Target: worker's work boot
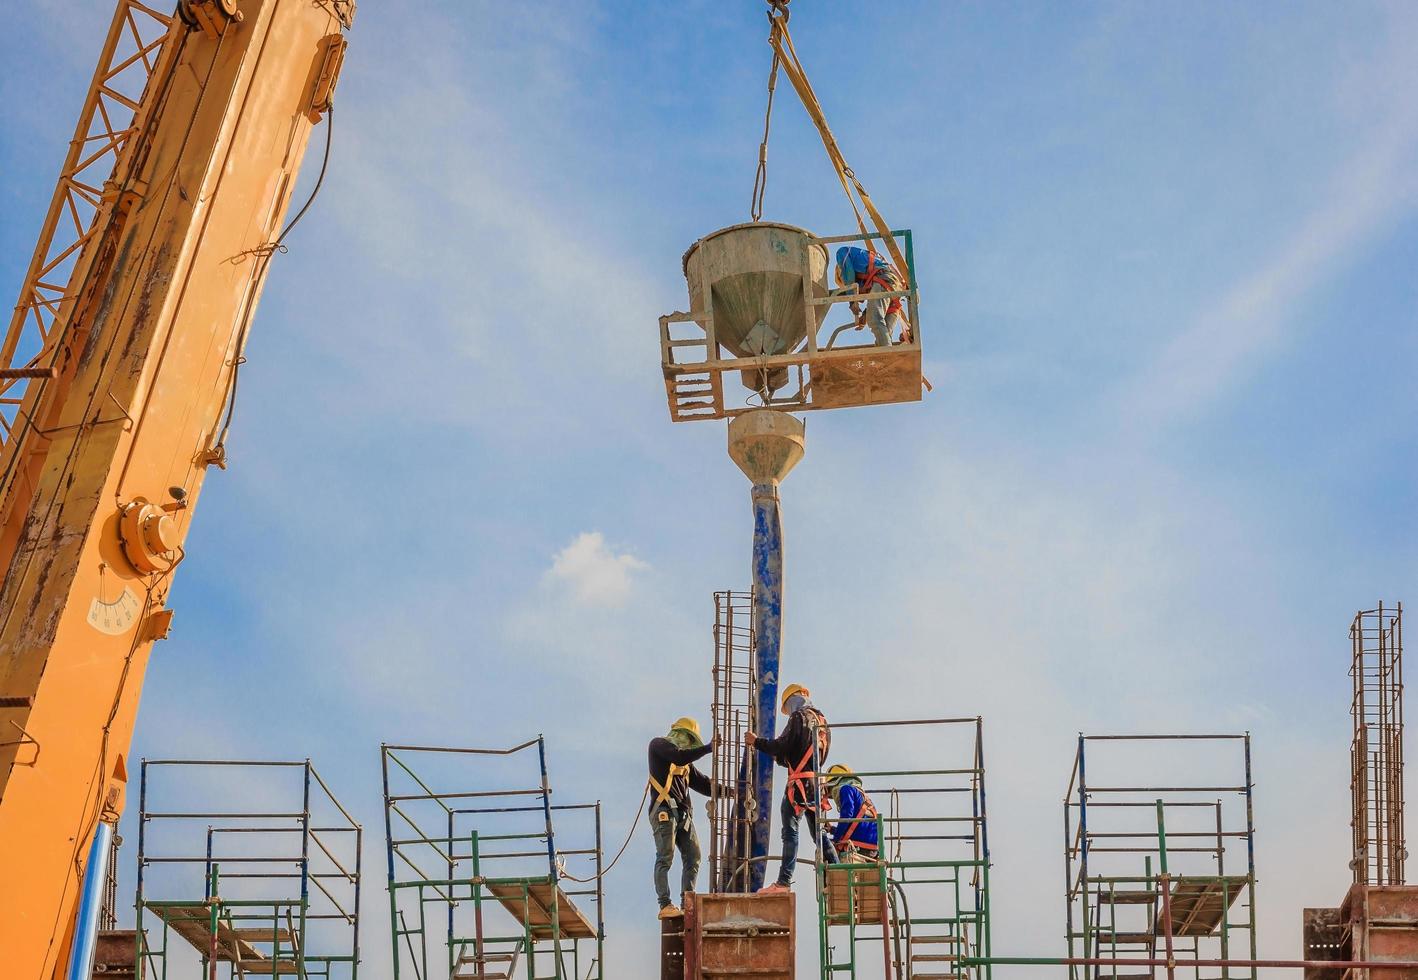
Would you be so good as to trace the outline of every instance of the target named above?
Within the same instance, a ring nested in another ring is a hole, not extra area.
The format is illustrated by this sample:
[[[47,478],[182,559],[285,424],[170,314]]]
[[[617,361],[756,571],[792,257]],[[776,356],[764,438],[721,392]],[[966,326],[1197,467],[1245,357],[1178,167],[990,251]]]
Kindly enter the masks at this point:
[[[682,916],[684,912],[678,907],[672,904],[661,908],[658,915],[658,919],[667,919]]]
[[[791,892],[791,885],[780,882],[775,882],[764,887],[759,890],[758,894],[767,894]]]

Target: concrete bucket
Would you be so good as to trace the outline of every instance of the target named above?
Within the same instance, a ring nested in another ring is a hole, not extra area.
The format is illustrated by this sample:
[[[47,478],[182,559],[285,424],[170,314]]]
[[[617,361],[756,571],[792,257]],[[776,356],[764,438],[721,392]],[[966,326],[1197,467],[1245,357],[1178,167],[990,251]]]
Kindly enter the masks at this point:
[[[709,234],[692,245],[682,259],[693,314],[710,312],[716,341],[738,358],[787,354],[798,348],[805,338],[810,319],[814,330],[822,324],[829,306],[807,307],[804,294],[809,290],[815,298],[827,294],[828,250],[803,229],[784,224],[760,222],[735,225]],[[768,396],[788,383],[788,368],[742,370],[743,385]]]

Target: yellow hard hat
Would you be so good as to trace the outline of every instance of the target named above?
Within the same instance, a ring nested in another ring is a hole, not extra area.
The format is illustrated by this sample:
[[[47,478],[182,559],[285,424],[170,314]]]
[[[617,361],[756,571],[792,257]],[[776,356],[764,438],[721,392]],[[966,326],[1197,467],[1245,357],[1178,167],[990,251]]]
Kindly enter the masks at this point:
[[[671,731],[677,730],[681,730],[691,735],[695,743],[695,747],[703,745],[700,727],[696,719],[689,717],[682,717],[674,722],[671,727]]]
[[[831,766],[825,775],[827,784],[834,788],[845,782],[851,782],[860,785],[860,781],[853,770],[847,765],[838,763]]]
[[[806,697],[810,694],[809,690],[801,684],[794,683],[787,686],[784,690],[781,698],[780,707],[783,712],[787,714],[787,704],[789,699],[795,695],[802,695]]]

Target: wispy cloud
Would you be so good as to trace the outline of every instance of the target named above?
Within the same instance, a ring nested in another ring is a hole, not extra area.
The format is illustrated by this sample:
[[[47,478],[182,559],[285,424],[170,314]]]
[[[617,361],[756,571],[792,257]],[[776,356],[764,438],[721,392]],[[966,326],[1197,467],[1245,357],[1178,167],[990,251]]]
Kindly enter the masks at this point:
[[[1412,57],[1418,24],[1409,7],[1389,7],[1387,47],[1378,58],[1366,59],[1334,87],[1336,109],[1373,122],[1355,136],[1356,149],[1343,158],[1324,186],[1308,197],[1316,203],[1281,240],[1194,317],[1121,391],[1126,417],[1135,424],[1154,425],[1184,418],[1206,410],[1254,371],[1258,360],[1284,342],[1299,305],[1357,258],[1360,252],[1410,214],[1418,203],[1418,182],[1412,177],[1418,164],[1418,107],[1410,95],[1418,86],[1418,64]]]
[[[601,531],[581,532],[572,542],[554,556],[551,566],[544,575],[544,583],[555,589],[565,589],[574,601],[582,604],[607,607],[621,607],[630,599],[634,587],[635,575],[648,569],[648,564],[627,552],[618,553],[607,545]]]

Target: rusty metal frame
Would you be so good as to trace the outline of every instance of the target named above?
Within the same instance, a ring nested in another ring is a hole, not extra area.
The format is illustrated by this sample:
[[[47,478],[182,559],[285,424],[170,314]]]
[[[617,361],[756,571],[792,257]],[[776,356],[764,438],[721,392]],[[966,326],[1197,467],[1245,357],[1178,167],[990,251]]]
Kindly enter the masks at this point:
[[[758,698],[752,592],[723,591],[714,594],[715,610],[712,722],[713,744],[711,774],[714,790],[710,798],[710,831],[709,876],[711,890],[718,892],[740,892],[748,890],[747,862],[750,857],[753,812],[737,801],[751,802],[758,752],[743,748],[744,732],[755,729],[753,715]],[[738,788],[737,796],[722,791],[733,787]]]
[[[1354,883],[1370,885],[1401,885],[1405,883],[1406,838],[1404,827],[1403,750],[1402,606],[1389,607],[1380,601],[1378,608],[1357,612],[1350,626],[1353,736],[1351,744],[1351,781]]]
[[[923,384],[914,386],[910,395],[851,401],[829,399],[814,390],[814,379],[825,373],[859,371],[881,376],[891,364],[919,377],[922,353],[917,279],[911,230],[892,230],[891,235],[905,242],[907,289],[857,294],[830,293],[820,297],[812,296],[810,266],[804,252],[803,277],[807,330],[800,348],[786,353],[753,357],[723,357],[715,332],[711,297],[706,296],[704,311],[670,313],[659,317],[662,370],[671,420],[678,422],[732,417],[764,407],[794,412],[920,400]],[[813,311],[817,307],[892,298],[902,299],[911,328],[912,340],[881,348],[873,344],[838,347],[819,341],[817,334],[828,327],[817,327]],[[768,371],[785,367],[796,380],[796,389],[761,404],[728,405],[724,399],[724,374],[757,370]],[[809,238],[809,245],[827,245],[854,242],[870,247],[872,242],[888,236],[874,233]],[[672,337],[671,324],[696,323],[704,333],[687,338]],[[697,348],[703,352],[696,360],[691,353]]]

